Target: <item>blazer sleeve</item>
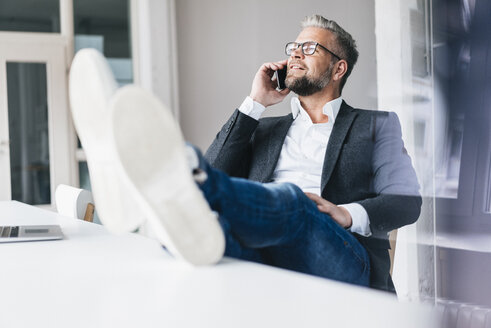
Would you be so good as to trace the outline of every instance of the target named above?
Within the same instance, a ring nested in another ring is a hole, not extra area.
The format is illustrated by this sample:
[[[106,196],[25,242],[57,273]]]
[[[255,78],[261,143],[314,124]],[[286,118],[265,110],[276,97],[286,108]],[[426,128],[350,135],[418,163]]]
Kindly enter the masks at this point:
[[[215,139],[205,154],[205,157],[213,167],[223,171],[231,176],[247,178],[251,160],[251,140],[259,122],[236,109],[232,115],[218,133]]]
[[[386,232],[415,222],[420,214],[422,199],[419,192],[419,186],[416,174],[403,143],[400,123],[396,114],[392,112],[377,123],[372,161],[373,177],[372,186],[376,196],[357,202],[365,208],[369,217],[371,230]]]

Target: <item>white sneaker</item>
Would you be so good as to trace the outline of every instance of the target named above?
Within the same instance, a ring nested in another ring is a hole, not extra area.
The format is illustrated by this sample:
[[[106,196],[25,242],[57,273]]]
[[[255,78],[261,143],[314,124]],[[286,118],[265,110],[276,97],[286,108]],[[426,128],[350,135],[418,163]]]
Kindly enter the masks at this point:
[[[96,208],[101,221],[110,231],[117,232],[133,231],[143,224],[144,217],[135,200],[130,196],[127,185],[123,183],[115,168],[115,154],[110,152],[109,109],[109,101],[117,89],[117,84],[105,59],[96,49],[83,49],[78,52],[73,61],[70,73],[69,90],[72,115],[75,127],[86,155],[92,190]]]
[[[156,97],[136,86],[126,86],[116,92],[111,103],[111,128],[115,151],[118,157],[123,174],[130,183],[133,196],[137,199],[156,235],[160,242],[165,245],[172,254],[194,265],[203,265],[215,263],[221,259],[224,253],[225,245],[224,235],[216,216],[211,210],[206,200],[194,181],[186,158],[185,145],[179,126],[169,110],[162,105]]]

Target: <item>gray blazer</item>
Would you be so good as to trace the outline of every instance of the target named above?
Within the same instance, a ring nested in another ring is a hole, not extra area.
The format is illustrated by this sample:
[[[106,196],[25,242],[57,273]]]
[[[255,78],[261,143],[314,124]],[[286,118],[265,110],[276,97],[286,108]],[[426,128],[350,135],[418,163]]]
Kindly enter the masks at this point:
[[[395,113],[357,109],[351,107],[343,101],[327,146],[321,180],[321,196],[335,204],[358,203],[363,206],[369,216],[372,237],[364,237],[355,233],[354,235],[368,251],[371,263],[370,284],[372,288],[395,291],[389,272],[390,267],[388,233],[392,230],[415,222],[419,215],[422,202],[419,192],[419,187],[415,173],[402,141],[400,123]],[[270,182],[280,154],[284,140],[293,121],[292,113],[287,116],[263,118],[258,121],[236,110],[218,134],[205,156],[212,166],[221,170],[232,176],[241,177],[260,182]]]

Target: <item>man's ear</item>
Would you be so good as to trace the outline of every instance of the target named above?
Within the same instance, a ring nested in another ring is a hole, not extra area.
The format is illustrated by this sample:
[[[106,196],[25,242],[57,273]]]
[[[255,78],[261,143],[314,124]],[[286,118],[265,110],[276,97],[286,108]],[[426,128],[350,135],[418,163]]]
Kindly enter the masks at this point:
[[[348,63],[343,58],[336,63],[335,64],[333,75],[333,80],[336,81],[340,81],[346,73],[348,68]]]

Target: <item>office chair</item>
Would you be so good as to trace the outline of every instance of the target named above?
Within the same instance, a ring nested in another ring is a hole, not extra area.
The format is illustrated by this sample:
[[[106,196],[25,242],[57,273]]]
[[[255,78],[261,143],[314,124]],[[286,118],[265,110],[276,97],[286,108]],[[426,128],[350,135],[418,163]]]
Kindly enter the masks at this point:
[[[58,213],[62,215],[90,222],[93,222],[95,208],[92,194],[90,191],[69,186],[67,185],[61,184],[57,186],[55,194],[56,205]]]
[[[397,229],[394,230],[393,230],[389,233],[389,237],[390,249],[388,250],[390,259],[390,274],[392,277],[394,263],[394,259],[396,247],[397,231]]]

